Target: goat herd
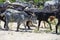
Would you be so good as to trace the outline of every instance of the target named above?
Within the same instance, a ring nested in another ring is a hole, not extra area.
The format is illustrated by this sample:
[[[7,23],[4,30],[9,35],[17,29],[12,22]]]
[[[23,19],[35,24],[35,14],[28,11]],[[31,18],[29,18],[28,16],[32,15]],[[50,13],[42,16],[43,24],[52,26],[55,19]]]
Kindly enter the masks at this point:
[[[59,5],[57,5],[53,11],[52,10],[50,10],[51,8],[50,7],[51,5],[49,5],[49,7],[45,7],[42,10],[40,10],[38,8],[33,8],[31,4],[28,3],[22,3],[22,2],[14,2],[14,3],[4,3],[4,4],[0,4],[0,20],[4,21],[6,23],[4,25],[5,30],[9,30],[8,24],[9,22],[13,21],[13,22],[17,22],[17,31],[19,31],[19,25],[22,23],[24,24],[25,27],[25,30],[28,30],[26,29],[26,26],[28,26],[28,29],[30,29],[30,27],[29,26],[28,23],[29,23],[29,21],[34,21],[34,20],[38,20],[39,22],[38,22],[38,30],[39,30],[39,26],[40,26],[41,21],[43,20],[43,21],[46,21],[49,24],[50,27],[50,30],[52,30],[51,24],[48,22],[48,19],[50,16],[55,16],[58,19],[58,22],[57,25],[55,27],[56,28],[56,33],[58,33],[57,29],[58,30],[58,26],[60,24],[60,11],[59,11]],[[50,9],[49,9],[50,8]]]

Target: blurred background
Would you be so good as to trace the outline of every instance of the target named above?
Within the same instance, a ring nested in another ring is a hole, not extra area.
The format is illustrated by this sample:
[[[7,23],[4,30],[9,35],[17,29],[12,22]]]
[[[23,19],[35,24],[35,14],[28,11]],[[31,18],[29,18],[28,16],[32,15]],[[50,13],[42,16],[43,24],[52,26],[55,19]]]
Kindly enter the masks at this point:
[[[14,1],[26,2],[30,2],[34,4],[35,5],[37,5],[41,10],[43,7],[45,2],[48,1],[52,1],[50,0],[0,0],[0,3],[4,3],[5,1],[16,2]]]

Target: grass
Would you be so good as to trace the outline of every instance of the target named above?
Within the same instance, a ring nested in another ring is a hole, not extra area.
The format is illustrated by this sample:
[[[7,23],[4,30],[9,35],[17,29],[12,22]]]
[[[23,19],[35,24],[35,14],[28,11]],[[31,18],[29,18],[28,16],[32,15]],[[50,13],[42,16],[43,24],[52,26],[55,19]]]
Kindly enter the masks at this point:
[[[4,3],[6,1],[4,0],[0,0],[0,3]],[[10,2],[15,2],[15,0],[10,0]]]

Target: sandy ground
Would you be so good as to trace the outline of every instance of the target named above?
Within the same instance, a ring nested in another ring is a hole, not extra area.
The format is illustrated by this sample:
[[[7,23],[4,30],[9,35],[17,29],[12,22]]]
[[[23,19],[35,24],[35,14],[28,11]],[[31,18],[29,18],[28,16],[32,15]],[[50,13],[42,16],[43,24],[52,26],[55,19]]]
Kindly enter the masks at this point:
[[[14,23],[13,24],[9,24],[10,30],[9,31],[5,31],[0,29],[0,40],[60,40],[60,34],[54,34],[50,32],[49,33],[46,33],[46,32],[35,33],[35,32],[33,32],[33,30],[28,30],[28,32],[24,32],[24,30],[22,30],[18,32],[15,31],[16,30],[16,25],[18,24]],[[1,25],[3,29],[3,25],[5,24],[3,22],[1,22]],[[35,27],[33,27],[33,28],[31,27],[32,29],[35,29]],[[44,31],[45,29],[39,29]],[[21,27],[24,28],[24,27]],[[23,25],[22,26],[23,26]]]
[[[24,32],[20,32],[8,31],[0,31],[0,40],[60,40],[60,35],[53,34],[47,33],[34,33]]]

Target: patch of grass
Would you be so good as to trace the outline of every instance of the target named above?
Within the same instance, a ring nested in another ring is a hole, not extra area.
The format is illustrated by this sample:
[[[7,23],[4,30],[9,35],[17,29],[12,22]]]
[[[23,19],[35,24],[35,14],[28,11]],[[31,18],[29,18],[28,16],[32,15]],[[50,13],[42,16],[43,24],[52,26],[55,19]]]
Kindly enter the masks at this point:
[[[5,2],[5,0],[0,0],[0,4],[1,3]]]
[[[35,33],[40,33],[40,32],[37,28],[32,31]]]
[[[44,32],[48,33],[52,31],[50,30],[44,30]]]
[[[44,32],[48,33],[52,31],[50,29],[42,30],[38,30],[36,29],[32,31],[35,33],[39,33]]]

